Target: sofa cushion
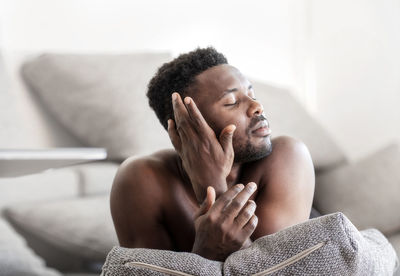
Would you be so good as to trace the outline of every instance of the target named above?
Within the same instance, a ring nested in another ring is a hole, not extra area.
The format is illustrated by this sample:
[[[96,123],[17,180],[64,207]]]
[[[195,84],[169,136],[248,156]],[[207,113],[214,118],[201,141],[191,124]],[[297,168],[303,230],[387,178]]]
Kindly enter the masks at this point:
[[[389,241],[393,246],[398,256],[400,256],[400,233],[398,233],[389,237]],[[396,276],[400,276],[400,269],[396,269],[398,270],[392,275]]]
[[[314,165],[317,170],[325,170],[343,163],[347,161],[346,157],[343,151],[336,143],[332,137],[320,124],[317,119],[312,117],[307,111],[287,90],[275,88],[253,80],[253,85],[257,98],[263,105],[264,111],[271,126],[273,136],[286,135],[297,138],[306,144],[312,157]]]
[[[83,142],[90,146],[107,148],[110,159],[123,159],[134,154],[146,154],[162,148],[172,147],[167,134],[150,108],[146,97],[147,83],[158,68],[171,57],[167,54],[145,53],[141,54],[111,55],[91,55],[49,54],[43,55],[26,63],[22,68],[23,78],[35,93],[36,92],[44,105],[62,125]]]
[[[221,266],[220,262],[210,261],[192,253],[187,253],[148,249],[131,249],[116,247],[110,252],[103,267],[102,276],[155,275],[230,275],[234,276],[249,275],[268,275],[274,273],[275,275],[392,275],[398,264],[397,256],[393,248],[387,240],[379,231],[372,229],[360,232],[352,224],[343,214],[338,213],[309,220],[300,224],[284,229],[277,233],[259,238],[247,249],[237,251],[229,256]]]
[[[0,178],[0,209],[8,205],[23,202],[35,202],[51,200],[74,197],[78,196],[79,180],[77,173],[73,170],[69,168],[62,168],[64,169],[50,170],[42,173],[13,178]]]
[[[26,244],[25,240],[0,216],[0,275],[5,276],[57,276],[61,274],[54,270],[46,267],[44,261],[31,250]]]
[[[91,163],[79,165],[73,167],[77,172],[79,176],[80,180],[80,194],[83,196],[91,196],[95,195],[108,194],[110,193],[113,181],[119,166],[119,163],[105,162],[95,162]]]
[[[5,209],[5,215],[17,229],[21,229],[26,233],[47,244],[51,244],[58,248],[87,260],[98,261],[104,261],[108,251],[118,243],[109,208],[109,200],[108,196],[100,196],[38,203],[34,204],[19,204]]]
[[[396,144],[392,144],[376,152],[353,164],[342,166],[317,176],[316,182],[314,202],[316,208],[323,214],[339,211],[344,213],[359,229],[374,227],[387,234],[400,230],[400,213],[395,210],[400,210],[400,172],[399,168],[400,160],[400,147]]]

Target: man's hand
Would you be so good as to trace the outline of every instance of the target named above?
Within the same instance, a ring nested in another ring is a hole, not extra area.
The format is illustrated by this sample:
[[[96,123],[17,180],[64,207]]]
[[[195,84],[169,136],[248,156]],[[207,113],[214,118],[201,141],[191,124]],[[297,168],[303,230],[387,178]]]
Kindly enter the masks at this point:
[[[233,133],[236,128],[234,125],[229,125],[223,129],[218,140],[214,132],[207,123],[191,97],[185,97],[185,105],[178,93],[172,93],[172,102],[174,110],[175,124],[173,120],[168,120],[168,133],[174,147],[178,153],[182,161],[183,166],[191,181],[198,203],[203,202],[206,192],[206,188],[212,185],[218,196],[227,190],[226,178],[230,172],[232,168],[234,157],[234,153],[232,145],[232,139]]]
[[[192,252],[212,260],[223,261],[232,253],[247,245],[251,242],[249,238],[254,231],[258,223],[258,219],[255,213],[256,206],[255,202],[249,199],[258,186],[254,183],[250,182],[245,188],[243,184],[238,184],[233,186],[215,201],[215,190],[211,187],[207,187],[207,195],[205,200],[196,215],[195,220],[195,224],[196,234]]]

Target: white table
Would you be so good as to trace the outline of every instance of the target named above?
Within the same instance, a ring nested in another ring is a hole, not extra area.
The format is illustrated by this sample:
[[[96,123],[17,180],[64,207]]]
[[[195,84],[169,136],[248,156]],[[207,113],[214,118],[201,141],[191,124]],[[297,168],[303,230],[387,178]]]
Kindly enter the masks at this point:
[[[40,172],[48,169],[57,168],[83,163],[99,160],[104,160],[107,156],[107,151],[103,148],[55,148],[53,149],[0,149],[0,177],[13,177]]]

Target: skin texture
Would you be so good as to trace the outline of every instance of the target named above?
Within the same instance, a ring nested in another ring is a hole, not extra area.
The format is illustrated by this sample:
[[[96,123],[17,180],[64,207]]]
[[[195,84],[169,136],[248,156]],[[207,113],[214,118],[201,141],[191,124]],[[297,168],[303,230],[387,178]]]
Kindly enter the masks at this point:
[[[197,76],[195,83],[189,90],[189,97],[183,99],[175,92],[172,97],[175,119],[168,122],[168,132],[175,149],[161,151],[149,156],[137,159],[129,158],[120,167],[115,178],[111,194],[111,210],[120,245],[126,247],[137,248],[141,247],[193,252],[209,259],[222,261],[233,252],[250,245],[252,240],[278,231],[284,228],[307,220],[310,213],[314,190],[314,170],[311,158],[305,144],[290,137],[278,137],[270,139],[268,122],[262,119],[263,108],[256,98],[250,83],[237,69],[229,65],[218,65],[207,70]],[[264,126],[264,130],[254,132],[259,126]]]

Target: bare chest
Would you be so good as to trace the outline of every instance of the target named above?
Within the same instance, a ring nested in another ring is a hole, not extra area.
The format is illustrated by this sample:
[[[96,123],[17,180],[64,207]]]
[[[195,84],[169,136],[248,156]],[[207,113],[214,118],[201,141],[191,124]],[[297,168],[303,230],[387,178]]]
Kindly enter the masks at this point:
[[[194,224],[195,214],[199,207],[192,193],[182,185],[176,185],[173,189],[168,192],[169,196],[167,208],[165,210],[165,226],[168,232],[175,251],[181,251],[190,252],[194,243],[195,233],[195,229]]]

